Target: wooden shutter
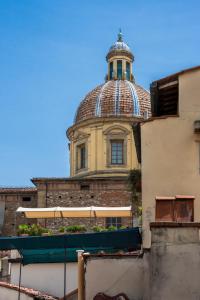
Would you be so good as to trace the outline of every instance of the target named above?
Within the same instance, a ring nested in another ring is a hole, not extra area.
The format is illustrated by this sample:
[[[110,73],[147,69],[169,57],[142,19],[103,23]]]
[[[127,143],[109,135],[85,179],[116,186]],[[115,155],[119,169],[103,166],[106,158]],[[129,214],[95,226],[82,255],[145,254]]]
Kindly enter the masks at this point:
[[[176,199],[175,204],[175,221],[178,222],[190,222],[194,221],[193,210],[193,200],[191,199]]]
[[[175,200],[156,200],[156,221],[169,221],[169,222],[174,220],[173,207],[173,201]]]

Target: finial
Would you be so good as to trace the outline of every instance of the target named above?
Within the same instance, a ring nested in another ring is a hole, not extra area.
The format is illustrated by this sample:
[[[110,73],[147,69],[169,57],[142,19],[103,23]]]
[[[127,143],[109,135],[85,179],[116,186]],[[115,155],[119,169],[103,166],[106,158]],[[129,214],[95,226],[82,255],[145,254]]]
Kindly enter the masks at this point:
[[[118,35],[118,40],[116,41],[120,42],[123,42],[123,37],[122,32],[120,27]]]

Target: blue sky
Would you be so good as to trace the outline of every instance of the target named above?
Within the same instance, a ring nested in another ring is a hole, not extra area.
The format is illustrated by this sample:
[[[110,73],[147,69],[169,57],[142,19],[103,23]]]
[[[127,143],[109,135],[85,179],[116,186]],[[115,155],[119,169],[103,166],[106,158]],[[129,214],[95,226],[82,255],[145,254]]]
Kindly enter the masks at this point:
[[[110,46],[116,39],[118,28],[122,28],[125,40],[131,48],[135,56],[134,73],[137,82],[147,88],[152,81],[182,69],[200,64],[200,1],[156,0],[73,0],[0,0],[0,185],[16,186],[31,185],[30,178],[35,177],[64,177],[69,175],[68,143],[66,139],[65,131],[72,123],[77,106],[87,92],[104,81],[107,66],[105,56]]]

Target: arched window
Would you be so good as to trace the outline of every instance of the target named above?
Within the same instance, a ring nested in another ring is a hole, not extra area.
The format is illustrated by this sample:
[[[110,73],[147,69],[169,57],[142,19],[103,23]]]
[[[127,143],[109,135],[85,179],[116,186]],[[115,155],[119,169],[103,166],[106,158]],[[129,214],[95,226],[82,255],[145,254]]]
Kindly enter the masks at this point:
[[[117,79],[122,79],[122,60],[117,60]]]
[[[114,79],[113,78],[113,62],[111,62],[110,65],[110,80]]]
[[[130,80],[130,63],[128,62],[126,62],[126,79],[129,80]]]

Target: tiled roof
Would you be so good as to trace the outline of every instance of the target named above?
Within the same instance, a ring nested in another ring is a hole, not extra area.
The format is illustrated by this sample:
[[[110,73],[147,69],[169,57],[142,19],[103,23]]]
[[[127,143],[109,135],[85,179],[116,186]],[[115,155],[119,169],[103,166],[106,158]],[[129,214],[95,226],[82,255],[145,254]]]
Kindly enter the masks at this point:
[[[80,121],[94,117],[124,116],[144,117],[144,114],[147,113],[150,117],[151,113],[150,96],[148,91],[147,91],[140,86],[136,84],[126,80],[112,80],[105,82],[107,83],[98,86],[89,93],[86,96],[79,106],[76,113],[74,122],[76,123]]]
[[[56,300],[59,298],[51,296],[40,292],[29,288],[21,287],[20,289],[21,293],[28,295],[33,297],[33,299],[48,300]],[[20,288],[16,285],[11,284],[6,282],[0,282],[0,287],[2,287],[15,290],[18,291],[19,289]]]

